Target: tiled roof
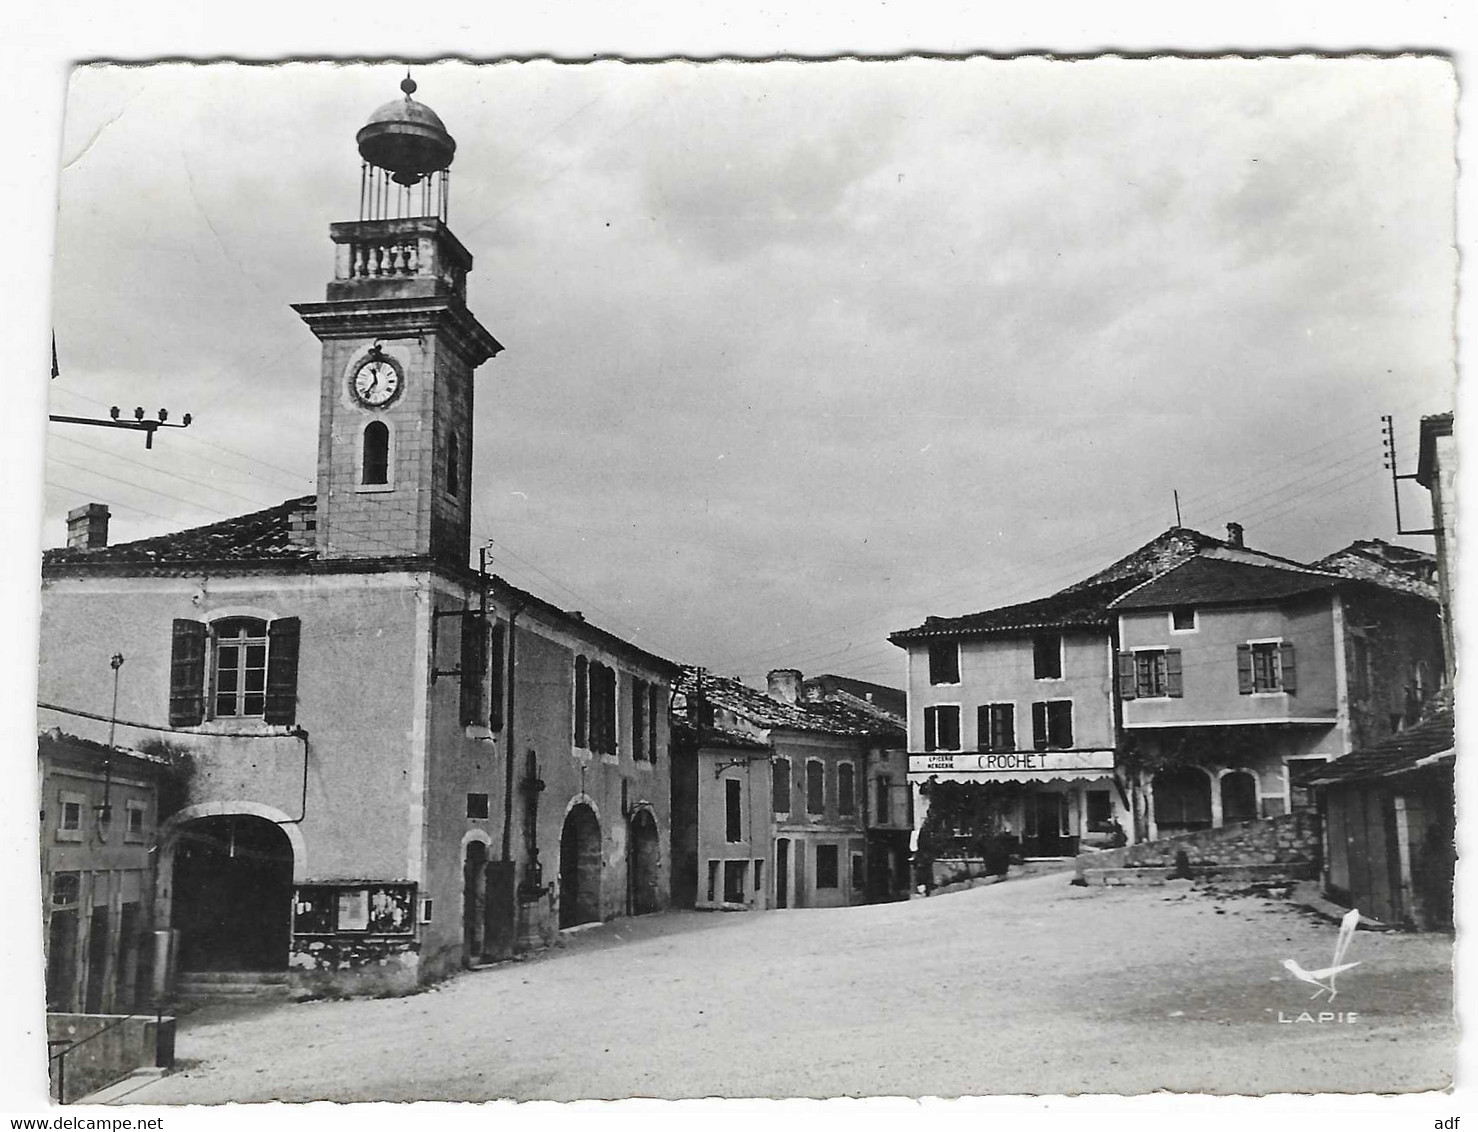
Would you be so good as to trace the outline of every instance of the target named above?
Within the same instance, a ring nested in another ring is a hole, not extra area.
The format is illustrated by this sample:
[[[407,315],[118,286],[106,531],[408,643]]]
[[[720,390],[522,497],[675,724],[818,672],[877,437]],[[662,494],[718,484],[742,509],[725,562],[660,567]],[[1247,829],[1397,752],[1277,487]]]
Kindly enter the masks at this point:
[[[1134,589],[1112,603],[1115,611],[1165,609],[1179,606],[1274,601],[1303,594],[1328,590],[1343,580],[1341,576],[1325,572],[1209,557],[1195,557]]]
[[[1208,549],[1229,547],[1227,542],[1188,528],[1174,527],[1099,572],[1047,597],[957,617],[929,617],[921,626],[893,633],[888,639],[896,644],[926,638],[1008,634],[1040,629],[1099,628],[1109,625],[1109,604],[1135,586]]]
[[[866,710],[836,701],[806,701],[793,704],[778,700],[737,680],[717,676],[692,666],[684,666],[676,691],[691,701],[700,698],[762,730],[785,729],[844,736],[868,736],[903,739],[906,733],[902,722],[881,712]]]
[[[277,506],[204,526],[92,550],[68,547],[48,549],[43,556],[43,567],[71,567],[101,564],[113,567],[113,572],[142,568],[218,563],[315,563],[315,568],[325,568],[333,563],[318,559],[311,532],[294,541],[290,532],[292,516],[299,515],[311,519],[316,513],[316,495],[309,495],[285,501]],[[494,575],[488,575],[489,590],[503,600],[525,608],[536,608],[618,653],[630,654],[665,673],[675,673],[677,664],[584,620],[583,616],[565,610]]]
[[[771,749],[767,743],[753,736],[732,729],[716,726],[704,726],[700,728],[694,728],[684,721],[679,720],[674,723],[674,728],[681,729],[695,734],[697,746],[767,751]]]
[[[167,563],[276,560],[289,561],[316,558],[314,546],[294,544],[289,535],[290,515],[300,512],[313,512],[316,508],[316,496],[310,495],[286,501],[270,508],[207,525],[135,541],[94,549],[64,547],[47,550],[42,559],[46,566],[79,563]]]
[[[1335,760],[1306,780],[1311,784],[1326,785],[1359,780],[1377,779],[1405,773],[1427,766],[1455,761],[1455,725],[1451,689],[1445,689],[1433,701],[1418,723],[1367,748],[1354,751]]]
[[[1331,571],[1401,593],[1436,601],[1439,597],[1434,582],[1436,572],[1436,556],[1414,549],[1376,540],[1360,540],[1313,563],[1314,568]]]

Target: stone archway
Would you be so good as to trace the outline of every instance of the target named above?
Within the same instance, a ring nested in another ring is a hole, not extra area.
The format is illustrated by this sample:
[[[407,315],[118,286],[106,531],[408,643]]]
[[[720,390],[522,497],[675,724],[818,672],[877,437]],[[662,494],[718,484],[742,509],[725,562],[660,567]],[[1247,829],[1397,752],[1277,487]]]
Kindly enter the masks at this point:
[[[171,923],[180,933],[179,968],[183,971],[263,971],[287,968],[294,869],[293,845],[279,824],[258,816],[238,813],[203,817],[180,823],[174,830]]]
[[[1206,771],[1193,765],[1160,770],[1152,779],[1153,807],[1155,824],[1158,836],[1211,828],[1212,824],[1211,778]]]
[[[1256,779],[1251,772],[1244,770],[1235,770],[1225,773],[1221,778],[1219,786],[1223,825],[1255,820],[1258,816],[1258,800]]]
[[[560,842],[560,875],[559,922],[561,929],[599,920],[602,871],[601,830],[598,818],[588,804],[580,803],[572,807],[566,816]]]
[[[660,841],[655,818],[649,809],[641,807],[630,818],[628,835],[631,902],[631,915],[643,915],[659,911],[661,907],[660,882]]]

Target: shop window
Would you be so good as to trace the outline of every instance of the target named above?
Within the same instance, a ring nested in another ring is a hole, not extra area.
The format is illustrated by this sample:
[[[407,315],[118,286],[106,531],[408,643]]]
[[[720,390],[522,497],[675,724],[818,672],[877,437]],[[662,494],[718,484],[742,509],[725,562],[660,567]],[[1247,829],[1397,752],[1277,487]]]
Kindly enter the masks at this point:
[[[931,685],[951,685],[960,683],[959,644],[955,641],[938,641],[929,643],[928,650],[929,678]]]
[[[1034,675],[1035,679],[1061,679],[1063,672],[1063,639],[1060,633],[1046,633],[1035,636],[1033,640],[1033,655]]]
[[[956,705],[938,705],[925,708],[924,716],[925,732],[924,740],[926,752],[939,751],[958,751],[960,744],[960,708]]]
[[[724,864],[724,904],[742,904],[746,902],[748,860],[726,860]]]
[[[815,848],[816,889],[835,889],[839,887],[839,853],[838,846],[834,844],[818,844]]]

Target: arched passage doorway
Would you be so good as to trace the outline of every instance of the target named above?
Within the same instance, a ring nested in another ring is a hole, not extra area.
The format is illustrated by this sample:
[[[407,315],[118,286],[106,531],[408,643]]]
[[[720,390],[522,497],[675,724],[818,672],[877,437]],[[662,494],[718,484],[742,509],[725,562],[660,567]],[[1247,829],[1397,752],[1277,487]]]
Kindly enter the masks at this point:
[[[1244,770],[1230,771],[1221,777],[1219,788],[1220,792],[1223,824],[1237,823],[1255,820],[1258,815],[1258,805],[1256,781],[1252,773]]]
[[[464,962],[471,963],[480,960],[483,956],[485,940],[485,902],[487,847],[483,842],[473,840],[466,845],[464,863],[463,912],[463,940]]]
[[[200,818],[182,824],[176,835],[173,871],[172,926],[180,931],[180,969],[184,971],[238,970],[256,971],[285,969],[287,965],[293,883],[293,850],[287,835],[277,823],[254,815],[231,814]]]
[[[1162,770],[1155,774],[1152,783],[1155,822],[1159,834],[1163,835],[1210,828],[1212,824],[1210,776],[1198,767],[1188,766]]]
[[[572,808],[565,819],[560,844],[560,879],[559,922],[561,928],[600,920],[601,854],[601,833],[599,821],[590,807],[582,802]]]
[[[650,810],[642,807],[634,813],[629,824],[629,870],[631,890],[631,915],[641,915],[660,911],[660,843],[656,822]]]

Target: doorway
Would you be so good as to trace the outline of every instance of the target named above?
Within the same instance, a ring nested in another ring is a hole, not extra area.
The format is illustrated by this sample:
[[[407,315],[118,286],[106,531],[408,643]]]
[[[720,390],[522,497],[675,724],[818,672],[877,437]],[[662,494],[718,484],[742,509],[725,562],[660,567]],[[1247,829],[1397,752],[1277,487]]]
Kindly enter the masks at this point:
[[[1041,791],[1027,794],[1025,798],[1023,852],[1026,857],[1058,857],[1074,855],[1076,851],[1076,838],[1071,836],[1068,808],[1069,797],[1066,793]]]
[[[253,815],[234,814],[203,818],[185,823],[178,832],[174,856],[172,923],[180,932],[180,969],[184,971],[250,971],[283,970],[287,966],[293,880],[293,853],[289,839],[277,823]]]
[[[561,929],[600,920],[601,854],[601,831],[597,817],[588,805],[581,803],[573,807],[565,819],[560,844],[560,878],[559,921]]]
[[[1256,780],[1250,772],[1244,770],[1230,771],[1222,776],[1219,787],[1221,797],[1222,819],[1223,825],[1252,821],[1258,817],[1258,805]]]
[[[1159,836],[1212,828],[1210,775],[1198,767],[1185,766],[1158,771],[1152,781],[1155,823]]]
[[[644,915],[659,911],[661,906],[660,883],[660,842],[656,822],[650,810],[642,807],[634,813],[629,824],[629,870],[631,890],[631,915]]]
[[[776,842],[775,887],[775,906],[782,909],[789,907],[789,861],[790,839],[780,838]]]
[[[463,945],[464,963],[470,964],[482,960],[485,942],[486,845],[479,841],[471,841],[466,845],[464,865],[463,908]]]

